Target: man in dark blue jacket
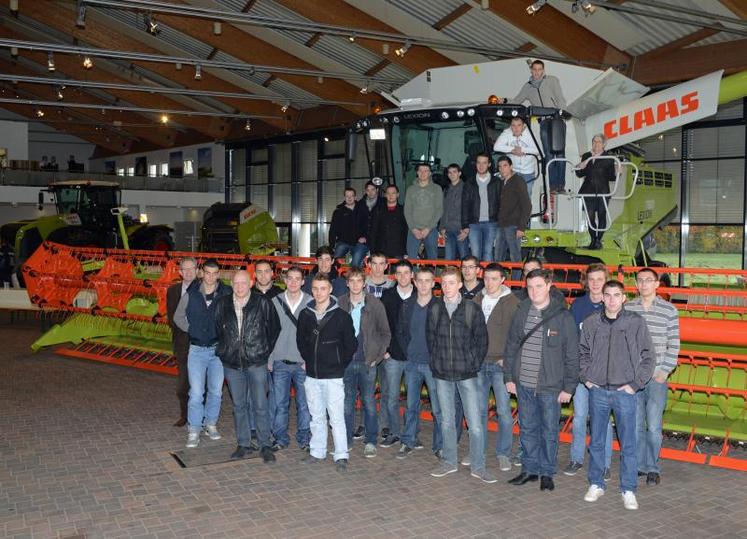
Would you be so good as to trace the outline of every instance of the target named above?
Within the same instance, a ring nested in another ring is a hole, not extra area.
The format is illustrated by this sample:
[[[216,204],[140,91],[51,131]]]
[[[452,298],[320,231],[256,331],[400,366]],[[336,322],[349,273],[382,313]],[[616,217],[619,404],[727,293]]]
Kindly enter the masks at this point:
[[[187,448],[194,448],[198,446],[200,433],[203,428],[212,441],[222,438],[217,429],[221,403],[224,374],[222,363],[216,354],[218,338],[215,323],[216,300],[222,296],[231,294],[231,288],[219,281],[219,267],[216,259],[208,259],[202,266],[202,281],[194,281],[180,301],[174,315],[174,323],[182,330],[189,334],[190,344],[188,356],[189,385],[188,416],[188,433]],[[207,397],[203,404],[206,381],[207,383]]]
[[[344,191],[344,201],[337,206],[333,213],[329,231],[329,245],[334,248],[334,259],[346,256],[350,251],[352,255],[351,266],[361,268],[363,259],[369,248],[367,237],[367,220],[363,213],[367,208],[361,208],[355,199],[356,193],[355,189],[347,186]]]

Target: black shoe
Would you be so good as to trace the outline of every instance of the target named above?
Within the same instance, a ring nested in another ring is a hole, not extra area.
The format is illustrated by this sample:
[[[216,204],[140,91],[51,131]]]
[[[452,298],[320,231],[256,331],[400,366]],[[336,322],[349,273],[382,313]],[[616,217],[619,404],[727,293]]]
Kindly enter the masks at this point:
[[[637,474],[638,477],[646,477],[648,474],[646,472],[638,471]]]
[[[542,476],[540,482],[540,490],[542,491],[546,490],[553,491],[555,487],[554,484],[553,478],[548,476]]]
[[[515,485],[523,485],[529,482],[534,482],[538,480],[539,476],[535,474],[529,474],[523,472],[507,482],[510,484]]]
[[[245,457],[247,453],[247,452],[246,448],[239,445],[236,449],[230,456],[231,459],[241,459]]]
[[[271,448],[266,446],[261,449],[260,453],[262,457],[264,463],[269,464],[276,462],[276,458]]]
[[[650,486],[653,485],[657,485],[659,484],[661,480],[660,478],[660,474],[659,474],[655,472],[649,472],[647,475],[646,480],[646,484]]]
[[[363,439],[365,433],[364,432],[364,428],[361,424],[354,432],[353,437],[354,440],[358,440]]]
[[[187,422],[186,418],[182,417],[181,417],[172,425],[175,427],[181,427],[185,426]]]
[[[381,435],[382,439],[386,439],[390,434],[390,429],[388,428],[383,428],[381,431]]]
[[[304,443],[299,445],[299,449],[303,451],[308,451],[310,450],[310,446],[309,443]]]
[[[278,442],[276,442],[271,446],[271,450],[274,452],[276,452],[287,448],[287,446]]]

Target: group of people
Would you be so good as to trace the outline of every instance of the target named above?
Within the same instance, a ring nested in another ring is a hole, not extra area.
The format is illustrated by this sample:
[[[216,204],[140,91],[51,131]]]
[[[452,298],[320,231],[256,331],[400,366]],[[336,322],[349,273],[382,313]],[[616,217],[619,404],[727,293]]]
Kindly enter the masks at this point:
[[[309,465],[318,465],[328,457],[328,424],[333,438],[332,458],[338,470],[347,470],[353,440],[363,439],[363,457],[376,458],[378,449],[399,446],[393,455],[402,460],[424,446],[419,438],[421,390],[425,383],[434,423],[430,449],[439,461],[430,475],[441,478],[457,471],[460,462],[486,484],[498,481],[486,461],[490,390],[494,393],[498,428],[495,453],[499,470],[509,472],[516,463],[523,471],[508,482],[516,486],[539,481],[541,490],[554,490],[561,404],[574,403],[572,459],[562,472],[573,476],[584,466],[588,417],[591,435],[585,500],[592,502],[603,496],[610,473],[612,434],[611,412],[621,451],[620,485],[625,508],[635,510],[638,475],[651,485],[660,483],[659,453],[668,374],[676,367],[680,341],[677,308],[657,296],[658,274],[649,267],[636,273],[638,297],[628,303],[622,282],[610,279],[604,264],[590,264],[585,274],[586,292],[567,309],[564,295],[552,284],[552,273],[536,258],[523,263],[525,287],[513,291],[506,286],[507,271],[497,262],[482,266],[473,254],[464,258],[460,269],[451,265],[440,272],[441,296],[433,295],[437,277],[433,267],[399,259],[388,276],[387,255],[376,251],[369,258],[369,275],[354,265],[341,277],[336,272],[330,247],[317,251],[317,267],[308,275],[295,265],[283,273],[284,290],[274,284],[274,272],[270,261],[257,261],[253,276],[242,270],[233,274],[230,288],[219,279],[220,269],[215,260],[205,260],[199,272],[194,258],[181,260],[182,282],[170,287],[167,296],[180,375],[179,390],[182,414],[176,426],[188,425],[187,448],[198,447],[201,434],[220,440],[217,426],[224,378],[231,394],[237,442],[232,458],[244,458],[258,452],[266,463],[275,461],[275,452],[289,447],[290,387],[295,387],[296,441]],[[520,451],[513,453],[512,393],[517,397]],[[470,451],[458,459],[458,444],[465,417]],[[400,421],[400,388],[403,377],[406,390],[404,421]],[[362,403],[363,423],[355,428],[357,399]],[[380,411],[375,398],[377,378],[381,389]]]

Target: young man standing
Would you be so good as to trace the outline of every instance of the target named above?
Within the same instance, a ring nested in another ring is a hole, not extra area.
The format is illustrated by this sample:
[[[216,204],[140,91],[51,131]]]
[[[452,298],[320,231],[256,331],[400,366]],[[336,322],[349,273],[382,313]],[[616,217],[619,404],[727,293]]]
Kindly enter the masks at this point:
[[[285,292],[273,298],[272,303],[280,320],[280,334],[267,364],[273,375],[275,406],[275,413],[272,430],[275,441],[274,449],[283,449],[289,447],[290,441],[288,430],[290,397],[291,384],[295,389],[296,417],[296,441],[302,450],[308,449],[310,437],[310,417],[305,392],[305,382],[306,376],[304,360],[301,356],[296,343],[298,317],[311,300],[310,296],[301,290],[304,279],[303,271],[298,266],[293,266],[286,271],[284,278],[286,286]]]
[[[473,300],[480,306],[487,325],[488,337],[488,352],[478,375],[478,379],[481,391],[481,407],[482,423],[485,428],[485,447],[487,451],[488,441],[487,430],[489,393],[492,386],[495,397],[499,429],[496,444],[496,456],[501,471],[509,471],[511,467],[512,434],[513,422],[510,399],[505,384],[503,367],[505,346],[510,325],[519,303],[508,287],[503,284],[506,278],[506,270],[497,263],[490,263],[483,272],[485,287]]]
[[[639,509],[635,494],[637,489],[636,404],[636,393],[642,390],[649,381],[654,370],[655,358],[653,344],[644,319],[639,315],[622,308],[626,298],[623,283],[611,279],[603,287],[604,309],[598,314],[593,314],[584,321],[580,341],[580,379],[589,390],[589,405],[591,440],[589,448],[590,462],[587,475],[590,486],[584,497],[587,502],[594,502],[604,494],[604,456],[607,427],[610,412],[614,412],[616,428],[621,449],[620,484],[625,509],[633,510]]]
[[[440,222],[441,232],[445,239],[445,260],[460,260],[468,254],[469,250],[468,238],[469,232],[469,227],[462,228],[462,196],[464,184],[461,178],[461,169],[458,164],[454,163],[447,166],[447,175],[450,182],[444,194],[444,211]]]
[[[384,378],[382,378],[382,391],[381,410],[386,409],[388,414],[390,431],[388,436],[381,443],[381,447],[387,448],[400,441],[401,432],[400,409],[400,388],[407,357],[396,336],[400,321],[400,312],[403,302],[412,296],[413,292],[412,275],[412,265],[407,259],[401,259],[394,266],[395,272],[396,286],[388,289],[383,292],[381,300],[385,308],[391,335],[390,343],[383,362]]]
[[[552,273],[547,270],[535,269],[526,276],[526,286],[530,299],[521,303],[512,321],[507,340],[504,363],[504,376],[507,392],[517,395],[520,426],[520,440],[522,452],[522,473],[508,482],[514,485],[521,485],[540,479],[540,490],[554,490],[553,478],[556,468],[561,403],[569,403],[578,382],[578,335],[572,315],[567,310],[564,303],[551,298]]]
[[[363,235],[363,239],[369,253],[371,248],[371,236],[372,220],[381,199],[378,187],[370,180],[366,182],[364,189],[364,194],[356,205],[356,216],[358,228]],[[361,267],[359,264],[354,267]]]
[[[237,448],[230,458],[241,459],[250,451],[251,436],[249,420],[251,400],[256,423],[260,450],[264,463],[271,463],[276,460],[271,447],[271,422],[268,407],[268,359],[274,347],[280,332],[280,323],[276,312],[267,297],[251,292],[252,281],[248,272],[242,270],[235,273],[232,280],[233,294],[220,297],[216,300],[215,321],[218,341],[215,353],[221,360],[232,398],[235,429],[237,438]]]
[[[484,318],[478,306],[473,301],[465,300],[459,292],[462,285],[461,274],[456,268],[448,267],[443,270],[441,277],[443,297],[435,301],[429,308],[426,327],[431,369],[434,377],[442,416],[441,428],[443,440],[443,460],[430,475],[440,477],[457,471],[457,437],[455,421],[455,392],[459,393],[469,425],[469,430],[471,475],[487,483],[493,483],[497,480],[485,467],[484,428],[481,422],[478,374],[487,352],[488,336]]]
[[[460,291],[462,295],[465,299],[474,299],[483,289],[484,285],[483,280],[479,278],[481,271],[480,263],[477,257],[473,255],[468,255],[463,258],[460,266],[462,277],[462,287]]]
[[[662,438],[662,417],[666,403],[668,391],[667,378],[676,367],[680,348],[679,315],[677,308],[669,302],[659,297],[656,292],[660,284],[659,276],[653,268],[643,268],[636,274],[636,284],[639,296],[627,304],[627,310],[640,314],[646,322],[654,347],[654,353],[656,362],[652,378],[637,395],[637,445],[638,475],[646,475],[647,486],[659,484],[661,471],[659,460]]]
[[[371,230],[369,237],[369,246],[372,251],[384,253],[387,258],[403,258],[406,254],[406,247],[408,228],[403,206],[398,203],[399,191],[398,187],[393,184],[387,186],[385,190],[385,204],[377,204],[372,217]]]
[[[522,117],[512,117],[510,127],[503,131],[494,144],[494,151],[509,155],[513,163],[515,172],[525,180],[530,199],[531,199],[533,184],[537,176],[537,158],[539,151],[530,131]]]
[[[417,435],[420,417],[421,389],[425,382],[431,406],[433,420],[432,452],[439,458],[443,456],[441,424],[442,419],[436,385],[430,365],[430,355],[427,339],[427,321],[429,309],[435,300],[432,295],[435,279],[433,268],[426,266],[419,266],[414,279],[416,293],[405,299],[401,306],[395,338],[397,344],[406,357],[405,368],[405,382],[407,394],[407,400],[405,416],[405,425],[397,458],[404,459],[418,446]]]
[[[351,268],[347,274],[349,292],[339,298],[339,308],[351,315],[358,344],[351,363],[347,367],[344,374],[345,398],[345,418],[348,446],[353,442],[353,425],[356,397],[359,391],[363,405],[365,431],[365,441],[364,456],[370,458],[375,457],[378,431],[378,424],[375,394],[377,366],[383,359],[389,344],[391,335],[384,307],[379,299],[365,291],[363,271],[357,268]]]
[[[521,261],[521,241],[525,234],[524,231],[528,225],[531,214],[531,202],[528,195],[526,182],[519,175],[514,173],[511,159],[505,155],[498,158],[498,168],[503,182],[500,194],[500,206],[501,210],[498,219],[498,228],[496,242],[495,256],[498,261],[506,260],[505,255],[507,249],[509,254],[508,260],[515,262]],[[514,278],[519,279],[518,270],[516,270]]]
[[[332,295],[332,284],[327,273],[318,273],[312,280],[312,294],[314,299],[299,314],[296,340],[299,351],[306,365],[306,378],[304,383],[311,420],[310,454],[303,461],[312,465],[326,459],[327,449],[327,418],[328,414],[334,442],[334,458],[339,472],[346,472],[349,458],[344,412],[345,398],[343,375],[358,346],[351,316],[338,307],[337,301]]]
[[[490,156],[486,153],[479,153],[476,158],[476,176],[466,181],[462,196],[462,229],[469,228],[469,240],[471,254],[477,257],[479,261],[492,261],[494,256],[494,247],[498,224],[500,192],[500,181],[498,177],[490,173]]]
[[[380,252],[374,252],[370,255],[368,264],[370,272],[365,281],[365,289],[367,293],[372,295],[377,298],[381,298],[384,291],[395,286],[395,281],[388,278],[386,271],[388,267],[388,262],[386,256]]]
[[[350,251],[352,255],[351,265],[359,268],[368,249],[365,232],[361,227],[361,221],[366,222],[361,219],[355,197],[357,192],[351,187],[346,187],[344,191],[344,200],[336,208],[333,213],[329,231],[329,243],[334,249],[334,259],[346,256]]]
[[[603,288],[609,277],[607,267],[600,263],[592,263],[587,268],[585,274],[585,281],[587,293],[575,299],[570,309],[579,332],[582,330],[584,320],[593,314],[598,313],[604,308],[603,297]],[[579,383],[576,388],[573,401],[573,435],[570,452],[570,463],[563,471],[564,475],[573,476],[583,467],[584,457],[586,453],[586,439],[589,404],[589,390],[583,383]],[[612,423],[608,421],[607,437],[605,447],[605,480],[609,479],[612,450]]]
[[[311,272],[303,285],[302,290],[308,294],[312,295],[312,288],[313,278],[319,273],[327,275],[333,288],[332,293],[335,298],[338,298],[347,291],[346,280],[338,276],[337,270],[334,265],[333,251],[330,247],[325,245],[318,248],[315,254],[317,266]]]
[[[211,440],[219,440],[221,436],[216,427],[220,412],[224,374],[223,366],[216,353],[216,347],[218,340],[215,320],[216,300],[222,296],[231,295],[231,288],[219,281],[219,265],[215,259],[208,259],[202,265],[202,281],[193,284],[181,298],[174,314],[174,323],[183,331],[189,334],[190,344],[188,356],[189,390],[188,413],[188,431],[187,448],[194,448],[198,446],[200,432],[204,429]],[[206,383],[208,397],[204,400]]]
[[[443,193],[440,187],[431,181],[431,166],[427,163],[419,163],[416,170],[417,180],[407,189],[404,207],[404,213],[409,229],[407,240],[407,257],[413,259],[417,259],[421,243],[425,245],[426,258],[430,260],[437,259],[438,255],[437,248],[438,223],[443,213]]]
[[[272,264],[267,260],[259,260],[254,263],[254,270],[255,282],[251,292],[256,292],[265,296],[269,300],[282,293],[283,289],[274,284],[274,270]]]
[[[197,273],[197,262],[195,258],[188,257],[180,260],[179,271],[182,281],[172,285],[167,290],[167,315],[172,332],[172,347],[177,363],[178,376],[176,393],[180,404],[180,418],[174,423],[174,427],[183,427],[187,422],[187,408],[189,392],[189,383],[187,362],[190,342],[188,334],[180,329],[174,322],[174,315],[181,297],[186,294],[191,284],[195,281]]]

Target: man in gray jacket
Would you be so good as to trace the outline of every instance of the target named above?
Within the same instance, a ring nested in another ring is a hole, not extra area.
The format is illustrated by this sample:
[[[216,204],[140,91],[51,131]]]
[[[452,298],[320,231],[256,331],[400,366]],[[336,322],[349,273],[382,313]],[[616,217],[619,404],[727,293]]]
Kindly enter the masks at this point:
[[[604,494],[605,445],[610,411],[614,412],[616,428],[621,449],[620,482],[623,501],[625,509],[634,510],[639,507],[635,495],[637,487],[637,457],[636,432],[637,392],[642,390],[651,378],[656,363],[653,344],[645,320],[639,315],[622,308],[626,298],[623,283],[610,279],[603,288],[604,309],[597,314],[593,314],[584,321],[580,339],[580,381],[589,388],[589,407],[591,438],[589,449],[590,460],[588,472],[589,488],[584,498],[587,502],[594,502]]]
[[[391,333],[384,306],[379,299],[365,291],[364,274],[359,268],[352,268],[347,272],[348,293],[341,296],[339,300],[339,308],[350,314],[358,344],[352,360],[345,370],[343,379],[345,392],[345,419],[348,447],[353,443],[353,420],[355,409],[356,394],[359,390],[364,409],[365,441],[364,456],[368,458],[375,457],[378,432],[378,423],[375,396],[376,366],[383,360],[390,343]]]
[[[272,373],[275,403],[275,414],[272,420],[272,431],[275,441],[274,450],[287,448],[290,443],[288,430],[289,418],[290,392],[291,385],[295,386],[296,420],[296,440],[302,450],[308,449],[310,437],[310,415],[306,399],[304,384],[306,376],[305,365],[297,346],[297,320],[299,314],[311,300],[311,296],[301,290],[304,280],[304,273],[297,265],[287,269],[284,279],[286,290],[271,300],[279,318],[281,330],[268,362],[268,368]]]
[[[468,241],[469,227],[462,228],[462,195],[464,184],[461,177],[462,172],[459,164],[453,163],[447,167],[447,175],[449,179],[449,185],[444,193],[444,201],[443,214],[440,224],[441,232],[445,239],[445,260],[460,260],[469,254],[469,245]]]
[[[411,259],[417,259],[421,243],[425,243],[426,258],[430,260],[437,259],[437,225],[443,214],[443,193],[440,187],[431,181],[431,166],[427,163],[419,163],[416,170],[417,180],[407,189],[404,206],[404,212],[409,230],[407,238],[407,256]]]

